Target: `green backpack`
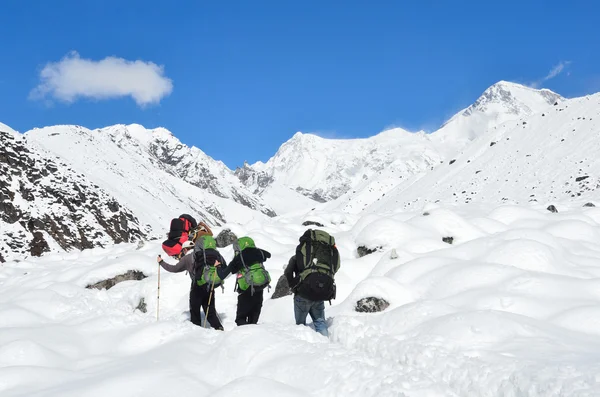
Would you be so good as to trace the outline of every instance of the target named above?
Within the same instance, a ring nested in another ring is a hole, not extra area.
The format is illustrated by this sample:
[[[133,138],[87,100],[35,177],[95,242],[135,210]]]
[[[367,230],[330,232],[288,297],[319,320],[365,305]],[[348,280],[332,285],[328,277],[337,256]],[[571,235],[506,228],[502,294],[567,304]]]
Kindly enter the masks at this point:
[[[216,241],[211,235],[204,235],[197,239],[194,249],[195,268],[194,279],[198,286],[213,285],[216,287],[222,285],[223,281],[219,276],[216,270],[217,268],[213,266],[215,257],[216,249]],[[211,250],[208,254],[208,259],[207,256],[206,250]]]
[[[237,282],[235,290],[247,291],[249,287],[251,290],[251,295],[253,295],[255,290],[260,290],[270,286],[271,278],[269,273],[264,266],[262,262],[253,263],[249,265],[245,263],[241,252],[246,248],[250,247],[255,248],[254,241],[249,237],[243,237],[234,242],[234,250],[238,256],[239,254],[243,265],[242,269],[238,273],[237,278]]]
[[[300,280],[296,287],[296,291],[301,291],[303,295],[309,299],[316,301],[335,299],[336,293],[335,274],[339,271],[340,265],[340,256],[335,244],[335,238],[328,233],[322,230],[318,230],[308,229],[299,239],[300,244],[296,248],[296,261],[299,272]]]

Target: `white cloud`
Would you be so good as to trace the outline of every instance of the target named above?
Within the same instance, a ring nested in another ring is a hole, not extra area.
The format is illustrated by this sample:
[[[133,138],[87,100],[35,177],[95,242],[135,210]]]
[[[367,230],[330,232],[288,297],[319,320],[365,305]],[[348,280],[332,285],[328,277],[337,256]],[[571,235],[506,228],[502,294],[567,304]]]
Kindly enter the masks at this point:
[[[532,83],[531,86],[535,88],[538,88],[542,83],[556,77],[557,76],[562,73],[565,68],[572,62],[570,61],[561,61],[551,69],[549,73],[543,78],[542,79]]]
[[[159,103],[161,99],[172,92],[173,86],[172,81],[164,75],[164,68],[153,63],[138,60],[134,61],[129,61],[122,58],[108,57],[98,61],[83,59],[74,51],[65,56],[61,61],[47,63],[40,73],[40,84],[30,92],[30,99],[44,99],[49,96],[62,101],[70,103],[80,98],[107,99],[129,96],[141,107]]]
[[[570,61],[563,61],[565,62],[561,62],[553,67],[546,77],[542,80],[545,81],[551,79],[559,75],[564,69],[564,68],[570,64]]]

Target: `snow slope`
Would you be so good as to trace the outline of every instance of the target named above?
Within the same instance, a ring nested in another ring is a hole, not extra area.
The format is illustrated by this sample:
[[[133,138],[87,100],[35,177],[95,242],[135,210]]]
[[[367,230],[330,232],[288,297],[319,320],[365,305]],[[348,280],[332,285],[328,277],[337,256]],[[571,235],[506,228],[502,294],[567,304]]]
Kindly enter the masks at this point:
[[[118,198],[119,202],[131,209],[137,217],[150,225],[155,235],[163,235],[167,229],[171,218],[187,213],[204,220],[210,225],[218,225],[227,221],[246,222],[255,218],[267,217],[273,214],[272,210],[253,194],[245,189],[233,174],[227,177],[222,164],[211,159],[196,148],[190,149],[183,145],[165,129],[147,130],[137,125],[127,126],[116,126],[93,131],[77,126],[55,126],[29,131],[24,135],[41,150],[46,150],[60,157],[78,171],[86,174],[88,178]],[[187,168],[188,173],[184,175],[182,168]]]
[[[524,119],[506,122],[478,137],[459,154],[417,180],[401,183],[392,191],[386,189],[379,192],[379,200],[366,207],[370,211],[378,212],[385,208],[419,206],[427,202],[458,203],[522,203],[533,202],[545,206],[552,204],[575,202],[581,205],[589,201],[600,203],[600,157],[600,93],[584,97],[566,100],[545,111],[534,114]]]
[[[157,322],[157,267],[154,257],[160,250],[159,241],[139,247],[129,244],[5,263],[0,274],[0,393],[3,397],[42,396],[228,396],[247,395],[249,386],[266,396],[398,396],[402,397],[493,396],[595,396],[600,394],[600,341],[600,209],[583,207],[555,214],[523,206],[505,205],[494,208],[429,208],[430,214],[403,212],[357,216],[326,212],[313,212],[336,237],[343,261],[337,277],[338,299],[325,307],[331,333],[327,339],[307,327],[294,325],[292,297],[265,300],[259,325],[236,327],[234,321],[236,299],[232,278],[227,278],[225,291],[215,293],[216,304],[226,332],[199,328],[188,322],[188,275],[160,272],[160,318]],[[265,264],[277,280],[302,231],[301,218],[288,216],[285,222],[269,218],[260,223],[239,225],[239,233],[253,235],[258,245],[274,254]],[[143,280],[123,282],[108,290],[85,289],[87,284],[136,268],[149,276]],[[353,308],[358,299],[370,296],[386,299],[391,305],[381,313],[356,313]],[[358,244],[382,249],[360,259],[355,255]],[[141,298],[145,298],[147,313],[135,310]],[[220,250],[228,261],[233,255],[231,246]],[[455,237],[452,245],[440,241],[448,236]]]

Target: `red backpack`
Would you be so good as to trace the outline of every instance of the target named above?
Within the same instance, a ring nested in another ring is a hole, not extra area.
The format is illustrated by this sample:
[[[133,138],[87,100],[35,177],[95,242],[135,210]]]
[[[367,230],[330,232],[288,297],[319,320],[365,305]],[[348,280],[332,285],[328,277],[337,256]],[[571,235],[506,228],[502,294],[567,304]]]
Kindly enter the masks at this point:
[[[162,244],[163,251],[173,257],[178,258],[181,252],[182,244],[192,237],[188,234],[198,226],[196,220],[191,216],[187,214],[183,214],[178,217],[171,220],[170,227],[167,238]]]

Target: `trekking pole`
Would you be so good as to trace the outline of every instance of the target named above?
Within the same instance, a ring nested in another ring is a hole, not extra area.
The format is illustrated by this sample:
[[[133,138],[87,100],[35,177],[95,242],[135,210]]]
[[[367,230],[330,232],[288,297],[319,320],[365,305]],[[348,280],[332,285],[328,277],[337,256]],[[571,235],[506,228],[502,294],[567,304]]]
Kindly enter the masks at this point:
[[[209,296],[207,308],[205,315],[205,319],[204,326],[206,329],[206,326],[208,315],[210,308],[210,304],[212,296],[214,292],[214,287],[216,276],[216,270],[215,268],[215,273],[213,274],[213,278],[211,286],[211,290]]]
[[[157,321],[159,321],[159,306],[160,288],[160,269],[161,267],[159,262],[158,267],[158,279],[157,298]]]

